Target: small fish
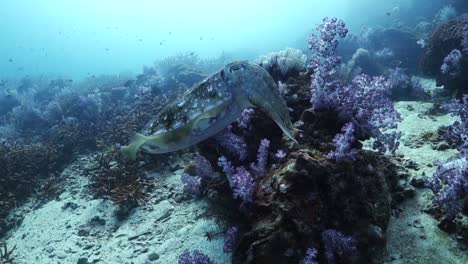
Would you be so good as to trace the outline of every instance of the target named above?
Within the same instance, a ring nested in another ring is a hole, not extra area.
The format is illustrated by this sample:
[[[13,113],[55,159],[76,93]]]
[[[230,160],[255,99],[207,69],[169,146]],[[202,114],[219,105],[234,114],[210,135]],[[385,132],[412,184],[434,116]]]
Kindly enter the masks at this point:
[[[426,41],[423,39],[419,39],[416,43],[422,47],[420,48],[425,48],[426,46]]]
[[[391,16],[391,12],[386,12],[387,17],[388,16]]]
[[[168,35],[172,35],[172,32],[168,32]]]
[[[399,67],[402,63],[402,61],[398,60],[394,60],[390,62],[391,67]]]
[[[200,37],[200,40],[203,40],[203,37]]]
[[[112,86],[111,91],[113,91],[117,92],[124,91],[128,90],[128,87],[123,86],[119,86],[117,87],[113,87]]]
[[[160,41],[160,45],[162,46],[163,45],[163,41]]]
[[[175,100],[170,103],[148,122],[141,133],[135,134],[128,145],[121,148],[122,154],[131,159],[136,159],[136,154],[140,148],[149,153],[157,154],[171,152],[189,147],[202,141],[220,132],[241,116],[244,109],[254,107],[264,112],[274,120],[287,137],[296,142],[292,132],[297,131],[292,124],[286,104],[279,92],[277,85],[267,71],[260,66],[244,61],[229,63],[221,70],[192,88]]]
[[[105,50],[107,53],[110,49],[109,48],[105,48]]]
[[[11,63],[13,63],[13,59],[11,58],[10,57],[8,61]]]

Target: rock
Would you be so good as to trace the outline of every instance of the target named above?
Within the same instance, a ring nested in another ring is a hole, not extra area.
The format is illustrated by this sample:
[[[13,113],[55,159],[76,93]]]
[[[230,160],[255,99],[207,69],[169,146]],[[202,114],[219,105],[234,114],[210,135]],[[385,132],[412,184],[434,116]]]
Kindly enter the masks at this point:
[[[80,206],[77,204],[72,202],[68,202],[66,203],[62,206],[62,210],[71,209],[71,210],[75,210]]]
[[[89,231],[84,229],[80,229],[78,232],[78,236],[89,236],[90,231],[89,233]]]
[[[258,213],[252,215],[249,226],[242,234],[239,240],[239,246],[233,254],[233,263],[298,263],[303,256],[299,251],[306,250],[304,242],[308,240],[307,244],[314,243],[314,238],[320,237],[321,233],[331,222],[335,226],[345,225],[358,227],[354,235],[368,248],[381,249],[385,243],[385,231],[390,217],[391,205],[389,188],[393,189],[397,183],[396,167],[391,165],[387,159],[371,152],[360,153],[352,167],[344,166],[339,166],[329,161],[323,153],[308,149],[301,149],[288,155],[289,160],[267,177],[262,178],[258,184],[254,208]],[[310,200],[310,194],[316,195],[324,199]],[[351,259],[343,258],[340,263],[350,263]],[[374,224],[369,226],[359,226],[365,222]],[[339,204],[335,201],[347,201]],[[360,263],[370,263],[364,260]],[[288,188],[281,188],[282,184]],[[390,180],[385,177],[394,178]]]
[[[174,209],[174,207],[169,201],[165,200],[164,200],[155,206],[155,211],[154,215],[155,221],[158,221],[162,219],[166,218],[170,216]]]
[[[77,262],[77,264],[89,264],[88,259],[86,258],[79,258]]]
[[[438,227],[448,233],[454,233],[456,230],[456,225],[453,221],[446,218],[444,218],[439,222]]]
[[[405,187],[403,191],[403,196],[404,194],[405,198],[411,198],[415,196],[415,189],[412,187],[410,186],[406,186],[408,187]]]
[[[376,225],[369,225],[367,229],[367,232],[370,242],[373,244],[385,245],[386,241],[386,236],[385,232],[383,232],[382,228]]]
[[[450,147],[446,142],[442,142],[438,144],[437,145],[435,149],[439,151],[443,151],[451,148]]]
[[[421,177],[415,176],[417,177],[412,178],[410,182],[411,185],[416,188],[423,188],[425,185],[424,179]]]
[[[424,228],[420,220],[418,219],[417,219],[413,221],[412,226],[416,228]]]
[[[158,253],[154,252],[148,255],[148,260],[152,261],[156,261],[160,257]]]
[[[89,221],[89,225],[94,226],[105,226],[106,222],[104,219],[99,216],[95,216]]]

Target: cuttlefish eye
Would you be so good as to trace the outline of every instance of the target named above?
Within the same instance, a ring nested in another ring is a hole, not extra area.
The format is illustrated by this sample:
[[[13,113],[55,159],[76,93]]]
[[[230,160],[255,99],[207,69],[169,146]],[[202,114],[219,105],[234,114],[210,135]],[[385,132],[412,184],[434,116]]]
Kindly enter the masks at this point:
[[[243,70],[245,69],[245,66],[242,64],[234,64],[236,65],[232,65],[229,69],[230,72],[232,73],[236,71]]]

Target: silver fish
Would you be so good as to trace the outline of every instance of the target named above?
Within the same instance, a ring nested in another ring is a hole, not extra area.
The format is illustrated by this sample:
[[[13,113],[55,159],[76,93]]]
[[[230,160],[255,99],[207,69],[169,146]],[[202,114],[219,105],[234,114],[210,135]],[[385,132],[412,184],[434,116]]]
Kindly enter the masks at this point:
[[[129,145],[121,147],[123,154],[129,158],[136,159],[136,153],[140,148],[149,153],[157,154],[170,152],[186,148],[202,141],[220,132],[241,116],[243,110],[250,107],[256,107],[272,118],[289,138],[297,143],[292,132],[296,130],[292,125],[287,106],[281,95],[275,82],[266,70],[259,66],[245,61],[229,63],[221,70],[190,89],[176,100],[170,103],[151,120],[146,125],[141,133],[137,133],[131,140]]]

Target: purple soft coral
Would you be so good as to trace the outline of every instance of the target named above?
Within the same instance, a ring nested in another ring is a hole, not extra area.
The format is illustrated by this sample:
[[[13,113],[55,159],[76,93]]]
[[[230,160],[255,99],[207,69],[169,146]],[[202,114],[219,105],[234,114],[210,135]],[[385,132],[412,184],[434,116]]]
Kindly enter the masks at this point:
[[[312,50],[313,54],[310,60],[309,67],[313,72],[311,76],[311,102],[314,109],[327,108],[327,93],[335,89],[335,86],[340,85],[340,82],[337,77],[337,67],[341,62],[341,57],[336,55],[336,51],[338,43],[338,38],[343,38],[347,36],[348,31],[343,20],[339,20],[336,18],[324,18],[322,24],[318,25],[316,29],[319,33],[319,36],[311,34],[308,41],[308,49]]]
[[[249,130],[250,126],[250,121],[251,123],[252,116],[254,113],[254,109],[250,108],[248,108],[243,111],[240,118],[238,120],[238,127],[243,129],[245,130]]]
[[[255,182],[253,178],[250,174],[245,167],[241,166],[236,169],[236,173],[232,176],[230,180],[230,184],[232,189],[234,198],[240,198],[244,204],[252,203],[255,189]]]
[[[316,260],[318,253],[317,249],[316,249],[312,247],[307,250],[306,255],[299,263],[300,264],[318,264],[318,261]]]
[[[441,67],[441,71],[442,75],[445,79],[450,80],[456,78],[460,75],[462,64],[461,66],[463,56],[459,49],[454,49],[444,58],[443,63]]]
[[[324,231],[323,231],[321,235],[325,250],[325,255],[329,264],[335,263],[335,257],[338,256],[342,258],[351,258],[357,256],[357,247],[355,239],[353,237],[345,235],[337,230],[329,229]]]
[[[461,206],[461,201],[468,193],[468,162],[465,154],[460,158],[449,162],[443,163],[437,162],[438,168],[437,172],[433,176],[432,178],[427,179],[426,184],[434,193],[434,201],[446,210],[446,217],[449,219],[453,219],[460,210]]]
[[[187,250],[186,250],[179,256],[179,260],[178,263],[181,264],[214,264],[214,263],[208,256],[197,250],[194,250],[191,255],[191,253]]]
[[[214,137],[221,146],[222,147],[230,154],[237,157],[240,161],[246,160],[247,156],[247,145],[243,137],[235,134],[232,132],[230,127],[228,127],[220,133],[219,133]]]
[[[356,130],[360,130],[356,135],[358,139],[365,139],[371,135],[377,140],[375,145],[376,149],[382,152],[388,150],[393,154],[398,146],[398,140],[401,133],[393,132],[384,135],[381,130],[397,128],[397,123],[400,119],[399,113],[395,110],[393,102],[389,98],[391,87],[390,82],[385,78],[381,76],[375,77],[370,77],[366,75],[359,75],[355,77],[350,85],[342,86],[333,93],[329,95],[334,106],[344,120],[353,122]]]
[[[451,112],[452,115],[456,115],[460,117],[460,121],[456,121],[455,123],[448,127],[448,132],[445,138],[450,142],[456,145],[458,150],[463,153],[464,152],[468,152],[468,94],[466,94],[460,99],[454,99],[451,103],[444,105],[444,108]]]
[[[468,20],[465,20],[465,24],[463,32],[463,36],[462,43],[463,52],[468,52]]]
[[[343,134],[337,134],[333,140],[336,149],[330,152],[327,156],[328,159],[333,159],[339,162],[346,160],[354,160],[358,151],[352,147],[356,140],[354,136],[355,129],[353,123],[348,123],[343,126],[342,130]]]
[[[254,179],[247,169],[243,166],[237,167],[234,174],[234,169],[230,162],[223,156],[218,159],[218,165],[222,168],[228,179],[231,188],[233,193],[234,198],[240,198],[244,205],[252,202],[256,185]]]
[[[322,24],[317,28],[320,33],[320,38],[312,34],[309,40],[309,49],[314,50],[309,67],[314,72],[311,76],[311,101],[314,110],[328,109],[332,109],[337,111],[343,122],[353,122],[355,126],[357,140],[366,139],[371,136],[376,138],[380,141],[379,150],[387,151],[386,144],[389,139],[393,140],[391,148],[395,149],[397,145],[394,141],[398,139],[399,134],[394,133],[392,137],[387,136],[383,138],[381,130],[395,128],[396,124],[400,117],[398,113],[395,109],[393,103],[390,99],[390,94],[392,86],[390,81],[381,76],[375,77],[371,77],[362,74],[355,77],[349,85],[345,85],[340,79],[337,74],[337,69],[342,60],[336,54],[336,50],[338,43],[338,39],[345,37],[348,32],[343,21],[335,19],[331,19],[325,18]]]
[[[231,163],[225,156],[222,156],[218,158],[218,165],[223,171],[229,180],[231,179],[234,173],[234,169]]]
[[[262,139],[259,146],[257,156],[257,162],[256,164],[252,163],[251,165],[251,169],[260,177],[265,175],[267,171],[267,166],[269,151],[270,141],[266,139]]]
[[[239,240],[239,228],[234,226],[229,228],[228,228],[225,235],[223,250],[224,252],[229,253],[233,252],[236,248]]]
[[[215,178],[218,174],[214,172],[211,165],[209,161],[201,155],[197,154],[195,158],[195,171],[196,175],[190,175],[185,172],[181,174],[181,179],[184,184],[184,191],[195,196],[199,196],[203,193],[206,186],[207,182]]]
[[[194,196],[200,196],[203,192],[202,184],[201,182],[201,178],[197,176],[192,176],[184,172],[184,173],[181,174],[181,180],[184,185],[184,192],[188,193]]]

